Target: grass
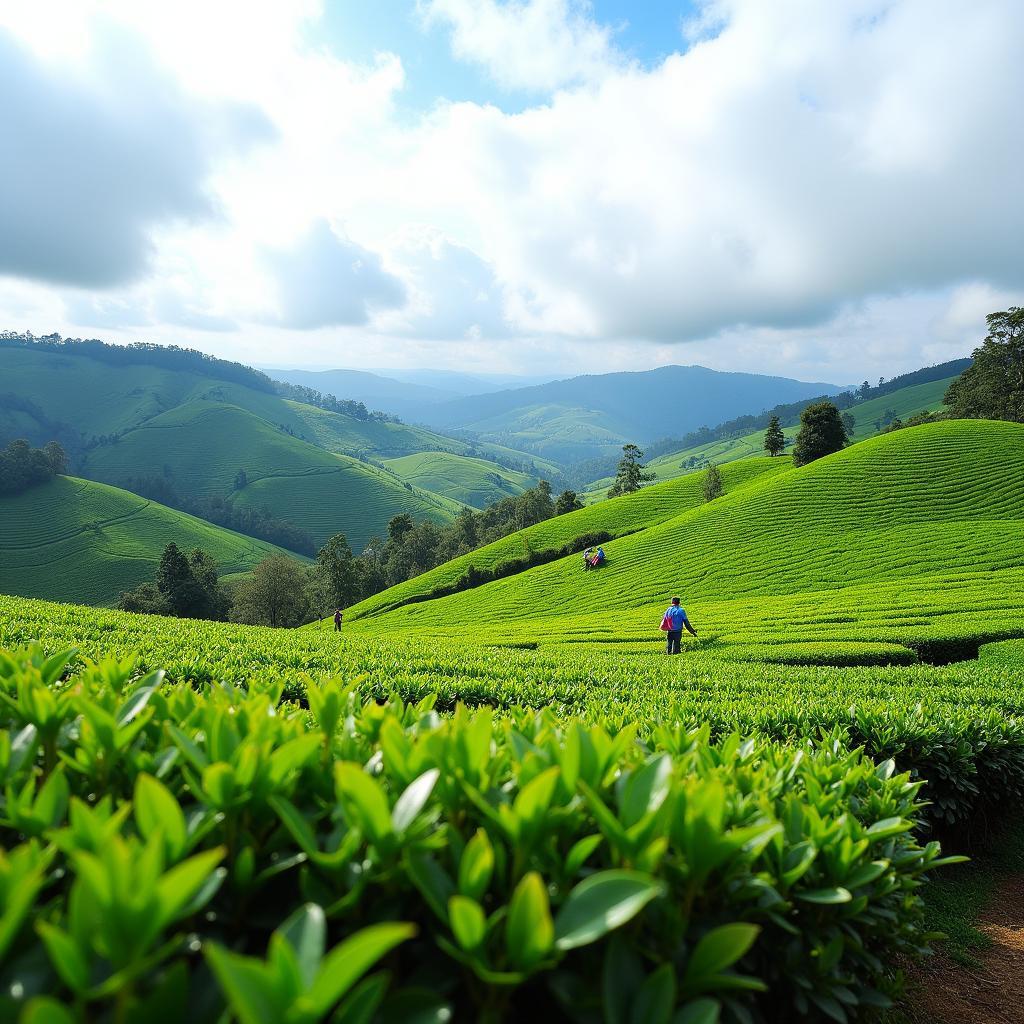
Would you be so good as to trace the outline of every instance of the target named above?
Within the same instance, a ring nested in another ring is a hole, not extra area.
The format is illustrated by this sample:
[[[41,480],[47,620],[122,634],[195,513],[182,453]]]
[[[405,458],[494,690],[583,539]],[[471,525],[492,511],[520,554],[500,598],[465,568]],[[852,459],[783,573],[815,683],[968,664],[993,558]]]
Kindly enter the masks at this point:
[[[419,487],[480,509],[502,498],[520,494],[536,484],[537,480],[525,474],[506,469],[488,461],[440,451],[429,451],[389,460],[386,464],[403,479]]]
[[[1024,605],[1024,426],[1005,423],[958,421],[928,425],[872,439],[796,471],[778,466],[741,487],[728,484],[725,496],[709,504],[681,502],[666,515],[628,516],[631,507],[648,509],[652,497],[699,484],[698,476],[656,486],[622,501],[622,521],[646,527],[605,545],[609,565],[595,573],[582,573],[577,556],[566,557],[474,590],[411,605],[392,613],[406,629],[492,631],[533,640],[651,638],[670,595],[681,593],[697,628],[719,646],[792,643],[892,643],[914,646],[930,658],[941,656],[928,641],[994,640],[1021,634]],[[428,585],[426,576],[358,606],[359,613],[372,614]],[[574,514],[591,525],[602,510],[615,511],[614,501]],[[504,550],[514,553],[530,535],[506,537]],[[571,533],[571,525],[557,520],[549,528]],[[374,630],[390,628],[384,620],[373,623]],[[453,573],[443,566],[434,579]]]
[[[353,618],[370,615],[390,607],[422,599],[435,590],[451,586],[472,567],[478,570],[492,570],[511,561],[561,550],[581,537],[604,534],[615,537],[649,528],[678,516],[683,510],[695,508],[703,501],[702,490],[703,474],[647,488],[637,494],[614,499],[551,519],[496,541],[356,605],[352,611]],[[728,467],[722,472],[727,490],[740,489],[763,476],[782,473],[791,467],[789,460],[763,458]],[[580,558],[574,557],[571,563],[578,566]]]
[[[153,578],[163,548],[172,540],[185,550],[199,546],[213,555],[223,573],[245,572],[269,554],[282,552],[278,547],[232,532],[106,484],[69,477],[62,477],[13,497],[0,498],[0,519],[4,526],[0,539],[0,591],[73,602],[111,604],[121,592]]]
[[[112,443],[93,450],[87,457],[83,473],[119,485],[134,477],[163,474],[179,492],[232,498],[239,506],[265,507],[274,515],[310,532],[318,544],[337,532],[344,532],[356,551],[372,536],[383,533],[389,518],[404,511],[440,522],[449,521],[460,507],[449,500],[416,489],[408,490],[392,475],[346,456],[334,454],[289,434],[247,410],[217,401],[195,400],[156,417]],[[248,480],[247,487],[235,492],[237,471],[244,470]]]

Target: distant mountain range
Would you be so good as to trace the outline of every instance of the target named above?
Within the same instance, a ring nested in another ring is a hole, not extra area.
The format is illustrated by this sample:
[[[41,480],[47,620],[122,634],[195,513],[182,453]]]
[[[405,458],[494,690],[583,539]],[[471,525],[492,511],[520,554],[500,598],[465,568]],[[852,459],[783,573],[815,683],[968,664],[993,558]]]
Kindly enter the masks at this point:
[[[801,399],[842,392],[841,385],[754,374],[722,372],[699,366],[670,365],[646,371],[586,375],[566,379],[501,387],[501,382],[517,379],[497,376],[489,378],[438,370],[395,371],[395,378],[356,370],[267,370],[273,377],[340,397],[354,398],[373,408],[443,431],[471,434],[484,441],[531,453],[565,464],[615,451],[626,441],[644,443],[670,435],[679,436],[702,426],[716,424],[734,416]]]
[[[469,431],[488,441],[534,452],[564,463],[590,458],[612,451],[628,441],[642,444],[668,435],[678,436],[704,425],[713,425],[737,415],[819,395],[836,394],[843,390],[839,385],[746,373],[722,372],[699,366],[670,365],[647,371],[586,375],[534,386],[448,400],[429,409],[426,422],[437,429]]]

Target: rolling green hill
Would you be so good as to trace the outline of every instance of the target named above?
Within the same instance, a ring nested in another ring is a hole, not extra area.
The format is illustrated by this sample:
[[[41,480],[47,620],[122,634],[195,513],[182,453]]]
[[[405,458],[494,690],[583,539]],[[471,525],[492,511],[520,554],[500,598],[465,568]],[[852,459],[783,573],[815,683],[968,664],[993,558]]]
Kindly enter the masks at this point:
[[[461,506],[451,500],[404,484],[391,474],[347,456],[335,454],[304,441],[237,406],[199,399],[157,416],[119,438],[88,453],[82,470],[92,478],[120,485],[144,475],[162,475],[179,491],[205,496],[230,497],[236,505],[267,509],[274,515],[310,532],[318,544],[337,532],[345,532],[354,550],[359,551],[370,537],[384,532],[389,518],[403,512],[441,522],[449,521]],[[241,491],[234,488],[238,470],[244,470],[248,483]]]
[[[878,398],[869,400],[849,410],[855,421],[853,440],[858,441],[876,435],[894,416],[904,420],[921,411],[940,411],[944,408],[943,395],[955,376],[935,381],[903,388]],[[694,471],[694,464],[700,465],[706,460],[720,465],[737,460],[763,455],[764,430],[759,430],[737,437],[725,438],[682,449],[651,459],[647,466],[659,481],[673,479]],[[605,477],[586,487],[584,494],[585,500],[600,500],[611,485],[612,477]],[[788,448],[795,440],[799,425],[795,419],[792,424],[783,426]]]
[[[667,521],[702,502],[703,474],[691,474],[685,478],[646,488],[637,494],[613,499],[539,523],[453,560],[354,606],[349,616],[354,619],[374,614],[397,605],[421,601],[435,591],[451,587],[471,569],[493,573],[499,566],[526,558],[548,557],[571,545],[581,550],[591,540],[575,543],[581,539],[602,535],[621,537]],[[788,457],[770,459],[766,457],[739,462],[724,468],[722,472],[727,493],[745,487],[764,476],[784,473],[792,466]],[[569,561],[579,566],[578,552]]]
[[[0,592],[71,602],[111,604],[121,592],[153,578],[163,548],[172,541],[185,550],[200,546],[214,557],[222,574],[245,572],[269,554],[282,553],[280,548],[224,529],[106,484],[70,477],[60,477],[13,497],[0,497]]]
[[[537,478],[499,467],[488,461],[438,451],[419,453],[388,461],[387,465],[403,479],[419,487],[480,509],[508,495],[517,495],[537,484]]]
[[[949,421],[878,436],[800,469],[767,474],[709,504],[701,504],[606,545],[610,563],[599,572],[583,574],[575,555],[457,594],[415,604],[373,619],[373,629],[385,630],[400,617],[403,629],[483,629],[520,637],[656,640],[659,614],[673,592],[683,594],[699,629],[704,625],[716,642],[785,644],[829,638],[831,642],[923,641],[967,635],[1019,635],[1024,603],[1024,425],[983,421]],[[625,519],[634,503],[642,509],[646,496],[672,485],[662,484],[618,501]],[[383,609],[406,592],[399,588],[376,597],[367,613]],[[514,535],[504,542],[513,550],[522,537]],[[593,515],[606,506],[602,503],[584,511]]]

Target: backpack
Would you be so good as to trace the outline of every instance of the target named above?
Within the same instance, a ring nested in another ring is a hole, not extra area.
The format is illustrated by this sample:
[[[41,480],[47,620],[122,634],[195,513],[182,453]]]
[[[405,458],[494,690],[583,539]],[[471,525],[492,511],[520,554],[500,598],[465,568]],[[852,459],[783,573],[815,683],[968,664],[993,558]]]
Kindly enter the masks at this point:
[[[666,612],[662,620],[660,627],[661,631],[672,631],[674,628],[670,614]]]

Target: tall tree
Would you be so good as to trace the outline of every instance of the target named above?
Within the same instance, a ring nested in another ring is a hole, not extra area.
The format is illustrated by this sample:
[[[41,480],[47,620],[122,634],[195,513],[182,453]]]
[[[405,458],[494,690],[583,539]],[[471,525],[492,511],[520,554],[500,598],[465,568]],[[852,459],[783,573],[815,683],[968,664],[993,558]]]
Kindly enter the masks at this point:
[[[781,455],[785,447],[785,437],[778,416],[772,416],[765,434],[764,441],[764,448],[772,458]]]
[[[166,602],[171,614],[180,617],[185,617],[196,614],[196,609],[203,604],[201,589],[194,578],[188,558],[177,546],[174,542],[169,542],[165,548],[161,556],[156,575],[156,587]]]
[[[302,563],[283,555],[273,555],[261,561],[237,587],[231,617],[233,621],[276,627],[288,627],[300,625],[307,617],[307,599],[306,594],[307,574]]]
[[[986,318],[989,332],[981,346],[973,351],[974,362],[947,389],[945,400],[955,418],[983,418],[1024,422],[1024,307],[1012,307],[1007,310],[990,314]]]
[[[337,607],[346,607],[358,600],[360,595],[359,570],[345,534],[339,533],[332,536],[317,553],[317,567],[327,581],[332,600]]]
[[[47,443],[43,449],[51,470],[54,475],[59,474],[66,474],[68,471],[68,460],[64,447],[58,442],[54,440]]]
[[[855,429],[856,423],[854,415],[848,411],[844,411],[841,415],[841,420],[847,436],[847,441],[852,440]]]
[[[702,489],[705,502],[710,502],[724,494],[724,482],[719,468],[716,464],[710,463],[706,471]]]
[[[634,493],[640,489],[643,483],[655,480],[655,475],[646,471],[642,461],[645,453],[635,444],[630,443],[623,446],[622,450],[623,454],[618,464],[615,480],[608,492],[608,498],[626,494]]]
[[[574,490],[566,489],[559,494],[555,502],[554,511],[555,515],[558,516],[581,509],[584,507],[577,494]]]
[[[801,425],[793,450],[793,462],[795,466],[802,466],[829,454],[842,450],[847,442],[847,436],[837,407],[831,401],[823,401],[807,406],[801,415]]]

